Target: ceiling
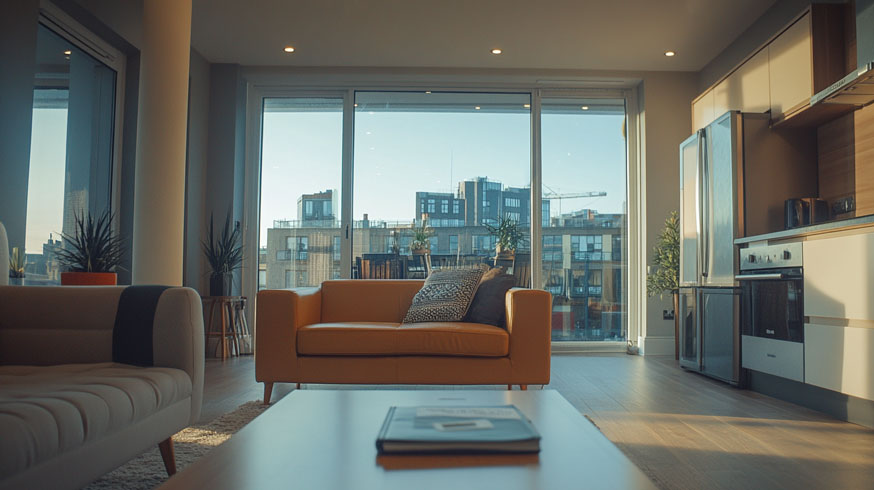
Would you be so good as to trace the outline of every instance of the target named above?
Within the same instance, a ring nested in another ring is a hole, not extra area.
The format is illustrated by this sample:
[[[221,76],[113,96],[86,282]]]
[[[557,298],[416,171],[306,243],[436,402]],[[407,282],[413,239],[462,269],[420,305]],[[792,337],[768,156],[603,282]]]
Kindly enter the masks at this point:
[[[248,65],[507,68],[699,71],[753,23],[776,0],[588,0],[246,0],[193,0],[192,45],[210,61]],[[282,52],[287,44],[296,47],[293,55]],[[493,47],[504,49],[500,56],[489,54]],[[666,50],[677,51],[675,58],[664,57]]]

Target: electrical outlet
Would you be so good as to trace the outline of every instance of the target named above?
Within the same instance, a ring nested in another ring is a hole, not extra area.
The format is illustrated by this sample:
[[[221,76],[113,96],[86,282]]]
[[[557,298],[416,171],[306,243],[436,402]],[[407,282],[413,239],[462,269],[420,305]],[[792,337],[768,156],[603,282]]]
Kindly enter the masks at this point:
[[[663,310],[663,319],[666,320],[674,320],[675,316],[675,313],[673,309],[671,310]]]
[[[833,214],[844,214],[849,213],[855,210],[855,201],[853,196],[849,196],[844,198],[834,201],[832,208]]]

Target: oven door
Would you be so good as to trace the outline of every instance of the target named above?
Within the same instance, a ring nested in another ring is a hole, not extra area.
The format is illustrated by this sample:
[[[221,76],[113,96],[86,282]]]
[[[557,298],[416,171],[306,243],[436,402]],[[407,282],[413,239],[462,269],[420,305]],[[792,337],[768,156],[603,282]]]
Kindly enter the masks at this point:
[[[803,277],[801,268],[791,269],[763,270],[737,276],[742,285],[743,311],[742,331],[744,335],[793,342],[803,342]]]

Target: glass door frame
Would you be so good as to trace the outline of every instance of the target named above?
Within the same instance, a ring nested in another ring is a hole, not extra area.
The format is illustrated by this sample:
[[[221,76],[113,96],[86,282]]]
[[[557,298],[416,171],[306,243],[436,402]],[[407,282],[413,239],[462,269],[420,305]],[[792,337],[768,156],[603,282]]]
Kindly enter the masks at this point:
[[[322,88],[303,85],[295,86],[283,76],[259,74],[248,78],[246,125],[246,160],[245,164],[243,245],[246,251],[243,263],[243,270],[257,271],[260,228],[260,178],[264,99],[278,97],[306,98],[343,98],[342,177],[341,190],[341,263],[348,265],[341,270],[341,278],[351,278],[354,156],[354,100],[356,91],[425,91],[512,93],[528,93],[531,97],[530,123],[531,247],[531,277],[533,285],[541,284],[542,275],[542,220],[540,208],[542,203],[541,104],[544,98],[624,99],[626,108],[627,222],[627,267],[621,278],[626,286],[627,309],[626,340],[637,343],[645,310],[646,251],[642,248],[643,215],[643,191],[640,152],[640,119],[636,83],[630,83],[628,87],[608,89],[602,88],[538,87],[538,83],[517,85],[502,83],[476,85],[445,83],[410,82],[358,83],[350,80],[335,82],[327,81]],[[562,341],[552,343],[554,352],[625,352],[627,342]],[[242,295],[255,298],[258,290],[258,274],[243,274],[242,281]],[[255,306],[249,310],[250,321],[254,321]]]

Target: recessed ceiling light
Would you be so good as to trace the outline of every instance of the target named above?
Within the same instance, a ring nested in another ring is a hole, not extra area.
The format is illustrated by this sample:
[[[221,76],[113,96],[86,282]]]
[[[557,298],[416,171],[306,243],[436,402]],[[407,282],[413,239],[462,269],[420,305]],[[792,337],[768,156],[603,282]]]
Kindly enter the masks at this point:
[[[71,50],[65,50],[63,53],[64,55],[69,56],[73,53],[72,52]]]
[[[589,106],[581,106],[581,110],[589,110]]]
[[[502,54],[502,49],[498,48],[493,48],[495,49],[491,49],[491,54],[498,55]]]
[[[669,51],[671,50],[667,51],[663,54],[667,57],[672,57],[676,55],[677,54],[673,51]]]
[[[358,104],[356,103],[352,104],[355,106],[353,107],[358,107]]]
[[[479,110],[482,108],[479,106],[475,106],[475,110]]]
[[[287,46],[284,48],[284,52],[288,53],[292,53],[295,52],[295,48],[291,46]]]
[[[530,108],[531,105],[529,104],[524,104],[523,107],[526,108]]]

